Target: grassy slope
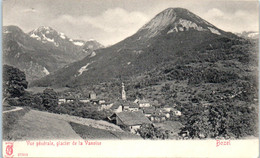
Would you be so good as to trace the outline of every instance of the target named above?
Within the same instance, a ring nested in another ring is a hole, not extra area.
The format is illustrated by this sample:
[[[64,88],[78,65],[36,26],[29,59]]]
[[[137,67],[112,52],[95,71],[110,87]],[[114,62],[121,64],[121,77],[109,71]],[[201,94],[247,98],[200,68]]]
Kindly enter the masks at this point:
[[[56,139],[69,138],[73,138],[80,139],[80,137],[74,132],[70,126],[66,121],[51,117],[50,118],[51,114],[38,111],[34,110],[32,110],[22,117],[8,134],[9,135],[8,140],[19,140],[46,139]]]
[[[2,125],[3,133],[3,140],[8,140],[12,139],[11,132],[15,127],[18,123],[21,118],[27,113],[29,112],[29,109],[28,108],[24,108],[24,109],[17,111],[7,113],[3,113],[2,116],[3,122],[2,120],[3,126]],[[4,108],[4,111],[6,111],[6,108]],[[9,107],[8,110],[11,110]]]
[[[88,119],[73,116],[56,114],[41,111],[31,110],[27,113],[27,109],[16,112],[12,112],[5,114],[3,120],[7,120],[3,122],[4,135],[3,140],[15,140],[52,139],[79,139],[83,138],[94,139],[141,139],[138,136],[122,131],[119,127],[104,121]],[[69,123],[70,122],[77,122],[75,123]]]

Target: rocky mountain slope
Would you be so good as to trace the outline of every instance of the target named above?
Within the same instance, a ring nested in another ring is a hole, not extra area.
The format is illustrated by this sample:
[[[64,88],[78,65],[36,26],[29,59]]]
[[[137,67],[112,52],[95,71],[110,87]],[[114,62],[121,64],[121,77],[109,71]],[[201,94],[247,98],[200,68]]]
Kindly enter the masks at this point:
[[[50,27],[45,27],[43,26],[28,33],[24,33],[19,27],[15,26],[3,26],[3,63],[11,65],[17,67],[22,70],[26,72],[27,80],[30,81],[35,80],[47,75],[68,64],[74,62],[83,58],[86,56],[91,54],[94,50],[99,48],[97,46],[95,47],[87,42],[83,41],[83,45],[78,45],[79,41],[74,41],[66,36],[64,33],[59,32],[55,30]],[[89,47],[88,46],[94,49],[85,50],[85,47]],[[99,45],[101,47],[103,46]]]
[[[190,55],[185,58],[192,58],[192,52],[203,47],[213,47],[224,46],[226,42],[235,39],[240,39],[236,35],[219,29],[186,9],[180,8],[168,8],[157,15],[150,21],[141,28],[133,35],[118,43],[107,48],[97,50],[92,54],[86,57],[82,60],[74,63],[60,70],[56,74],[49,75],[33,84],[34,85],[43,86],[56,85],[73,87],[90,83],[97,83],[117,78],[118,79],[126,79],[134,75],[141,74],[163,64],[178,62],[179,58],[183,58],[185,53]]]

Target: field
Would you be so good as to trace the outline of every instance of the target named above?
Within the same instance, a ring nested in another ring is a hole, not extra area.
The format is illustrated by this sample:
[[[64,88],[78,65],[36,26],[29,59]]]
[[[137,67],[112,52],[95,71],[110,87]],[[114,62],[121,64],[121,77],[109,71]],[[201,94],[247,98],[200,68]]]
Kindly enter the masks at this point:
[[[45,112],[34,110],[30,110],[26,108],[18,111],[11,112],[4,114],[3,119],[3,140],[30,140],[53,139],[107,139],[140,139],[140,137],[133,135],[123,131],[117,126],[104,121],[88,119],[72,116]]]
[[[53,117],[51,117],[51,114],[39,112],[41,111],[32,110],[28,112],[28,113],[18,120],[17,124],[14,127],[10,132],[9,135],[9,139],[14,140],[26,140],[47,139],[54,139],[71,138],[80,139],[80,137],[75,133],[71,127],[66,121],[57,119]]]
[[[3,126],[3,132],[2,130],[3,134],[3,139],[6,140],[12,140],[13,135],[12,137],[11,133],[17,125],[18,124],[18,120],[22,118],[25,114],[29,112],[29,109],[28,108],[24,108],[21,110],[11,112],[3,113],[2,116],[3,122],[2,120]],[[11,108],[6,108],[9,110],[14,110]],[[7,109],[5,108],[4,108],[5,110]]]

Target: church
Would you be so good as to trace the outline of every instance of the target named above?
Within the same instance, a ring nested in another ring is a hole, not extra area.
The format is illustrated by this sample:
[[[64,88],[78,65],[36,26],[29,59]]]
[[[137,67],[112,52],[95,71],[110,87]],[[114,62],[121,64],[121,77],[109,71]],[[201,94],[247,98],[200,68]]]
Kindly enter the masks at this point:
[[[125,87],[123,82],[122,84],[121,99],[115,102],[111,108],[110,109],[114,111],[116,113],[117,113],[125,111],[129,111],[131,112],[135,111],[139,111],[139,106],[138,104],[133,102],[127,101]]]

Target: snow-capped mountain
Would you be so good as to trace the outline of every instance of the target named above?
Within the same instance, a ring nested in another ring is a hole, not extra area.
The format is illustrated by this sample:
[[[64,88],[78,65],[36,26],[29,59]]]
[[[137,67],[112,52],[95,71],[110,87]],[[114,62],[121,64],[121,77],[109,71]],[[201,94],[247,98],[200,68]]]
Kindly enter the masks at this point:
[[[82,60],[74,63],[52,75],[47,76],[41,80],[36,82],[36,85],[46,86],[50,83],[62,86],[66,85],[77,86],[95,82],[101,82],[115,78],[127,78],[134,75],[141,74],[159,66],[161,66],[169,62],[178,62],[178,58],[184,58],[184,55],[196,50],[204,49],[205,48],[216,49],[219,45],[223,46],[227,44],[227,41],[235,40],[240,38],[232,33],[226,32],[220,29],[187,10],[182,8],[168,8],[157,15],[146,24],[138,30],[135,34],[116,44],[96,51]],[[185,58],[194,58],[191,54]]]
[[[66,52],[70,53],[72,52],[79,51],[83,45],[80,44],[85,42],[83,41],[78,41],[80,40],[75,41],[72,39],[67,37],[64,33],[60,32],[57,31],[50,27],[44,26],[42,26],[28,33],[30,36],[30,37],[42,42],[42,43],[50,46],[54,46],[65,51]]]
[[[94,40],[84,41],[85,40],[72,39],[66,36],[64,33],[60,32],[57,31],[50,27],[42,26],[28,33],[30,36],[31,37],[37,40],[42,42],[42,43],[51,45],[56,47],[64,51],[65,53],[68,52],[68,53],[77,52],[76,56],[79,55],[80,55],[79,59],[90,54],[95,50],[98,49],[103,48],[103,45]],[[80,53],[78,53],[78,52],[82,52]]]
[[[4,63],[17,67],[22,70],[25,71],[28,81],[38,79],[49,74],[66,65],[79,60],[91,54],[93,50],[84,51],[83,46],[85,45],[79,46],[75,45],[65,34],[57,31],[49,27],[42,26],[32,31],[27,34],[22,31],[19,27],[15,26],[3,26],[3,51]],[[84,45],[87,42],[83,41]]]
[[[64,33],[58,32],[50,27],[42,26],[28,33],[30,36],[31,37],[44,43],[48,43],[46,42],[52,43],[57,47],[58,47],[61,41],[68,39],[66,35]]]
[[[27,34],[22,31],[19,27],[15,26],[4,26],[3,29],[3,63],[6,64],[11,65],[20,69],[24,71],[26,75],[28,81],[32,81],[33,80],[38,79],[49,74],[54,71],[58,68],[61,67],[59,62],[50,53],[42,44],[42,43],[32,38]]]

